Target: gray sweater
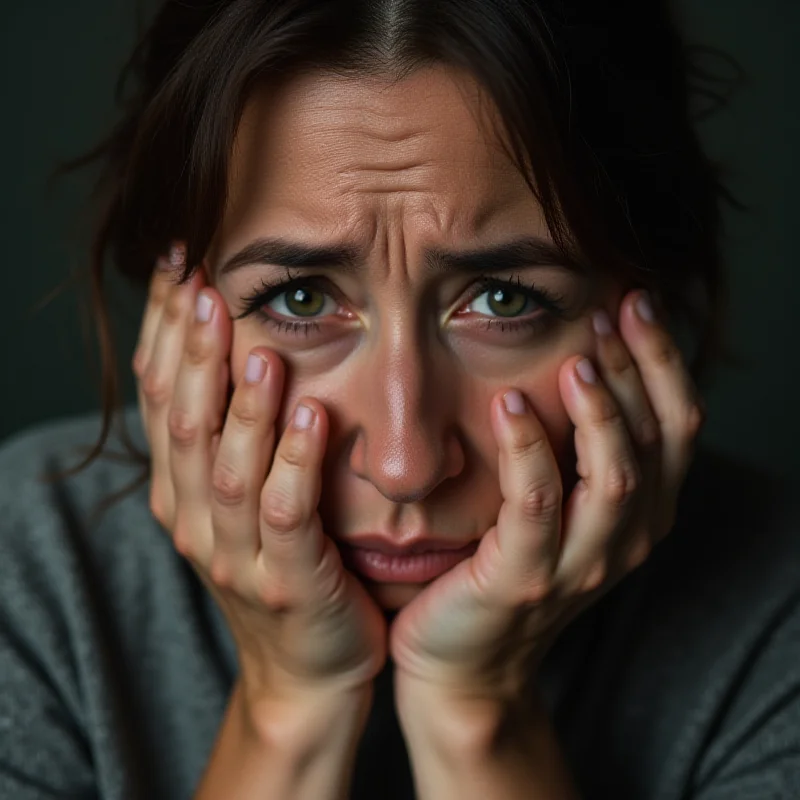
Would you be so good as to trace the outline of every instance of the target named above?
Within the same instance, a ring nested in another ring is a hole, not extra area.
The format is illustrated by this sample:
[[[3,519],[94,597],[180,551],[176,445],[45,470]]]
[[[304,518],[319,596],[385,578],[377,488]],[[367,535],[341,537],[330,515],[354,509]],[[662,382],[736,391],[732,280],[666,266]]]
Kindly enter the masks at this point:
[[[93,442],[100,419],[91,414],[22,432],[0,449],[0,800],[75,798],[178,800],[191,798],[210,755],[237,669],[235,649],[220,611],[149,512],[146,485],[116,504],[93,526],[88,519],[98,500],[132,482],[139,468],[106,458],[72,478],[49,485],[37,482],[38,473],[75,464],[75,447]],[[585,800],[790,800],[800,798],[800,524],[794,497],[779,484],[714,454],[699,454],[682,495],[678,524],[649,560],[561,633],[538,677],[570,768]],[[375,700],[357,758],[352,797],[367,800],[413,797],[407,754],[392,703],[390,663],[377,679]],[[141,447],[146,447],[134,408],[125,414]]]

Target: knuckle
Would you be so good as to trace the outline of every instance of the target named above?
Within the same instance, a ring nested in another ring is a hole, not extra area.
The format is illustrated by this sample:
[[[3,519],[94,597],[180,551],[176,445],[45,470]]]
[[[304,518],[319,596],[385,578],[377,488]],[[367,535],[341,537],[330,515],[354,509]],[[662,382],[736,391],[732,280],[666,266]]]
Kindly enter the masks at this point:
[[[136,348],[131,361],[131,368],[135,376],[141,381],[145,375],[147,364],[146,366],[144,353],[140,345]]]
[[[167,530],[170,528],[171,522],[166,503],[163,497],[163,494],[155,483],[152,483],[150,489],[149,506],[152,514],[159,524]]]
[[[652,448],[659,444],[661,440],[661,432],[660,427],[656,419],[652,416],[648,415],[635,426],[637,443],[644,448]]]
[[[618,423],[620,420],[620,414],[619,409],[615,402],[608,396],[604,393],[599,393],[600,395],[592,410],[592,415],[593,421],[596,425],[605,426]]]
[[[659,337],[654,346],[651,353],[651,358],[656,365],[663,366],[673,366],[682,364],[682,356],[680,351],[674,342],[671,337]]]
[[[297,436],[290,436],[282,441],[279,450],[279,457],[284,464],[294,469],[302,469],[307,465],[308,455],[305,437]]]
[[[240,474],[230,465],[225,463],[216,463],[212,469],[211,482],[212,492],[214,500],[221,505],[226,507],[242,505],[247,495],[247,484]]]
[[[691,404],[687,410],[685,415],[684,428],[688,437],[693,438],[697,436],[703,427],[705,420],[705,414],[701,407],[697,404]]]
[[[649,556],[652,548],[647,537],[641,534],[636,540],[632,547],[630,548],[625,566],[629,570],[633,570],[639,567]]]
[[[261,514],[264,524],[272,531],[278,534],[288,534],[297,530],[302,524],[304,520],[304,514],[293,499],[288,496],[286,492],[273,489],[264,493],[261,505]]]
[[[607,562],[605,558],[600,558],[590,569],[581,587],[581,592],[588,593],[594,591],[604,584],[608,577],[609,571]]]
[[[631,461],[625,460],[612,465],[607,474],[605,484],[605,498],[613,506],[621,507],[626,505],[639,486],[640,480],[639,471]]]
[[[162,407],[170,400],[171,394],[171,382],[168,377],[160,375],[154,369],[148,368],[145,373],[142,383],[142,391],[148,403],[154,407]]]
[[[257,428],[262,420],[262,417],[255,403],[252,404],[245,401],[241,394],[236,392],[229,411],[229,416],[236,425],[242,429],[251,430]]]
[[[228,559],[224,558],[219,552],[215,552],[212,557],[209,567],[209,577],[216,587],[222,590],[230,590],[235,588],[235,576],[234,571],[231,567]]]
[[[561,493],[558,488],[550,483],[535,485],[529,488],[522,497],[520,506],[523,520],[533,523],[552,520],[557,514],[561,504]]]
[[[269,577],[260,582],[257,592],[257,596],[260,603],[270,611],[277,614],[283,614],[291,611],[295,604],[293,595],[290,591],[286,581],[272,574]]]
[[[187,337],[184,356],[187,363],[192,366],[202,366],[211,359],[214,353],[214,343],[208,337],[204,336],[205,328],[200,330],[194,329],[188,337]]]
[[[193,561],[197,559],[198,555],[196,542],[192,536],[188,526],[178,523],[175,527],[172,538],[174,548],[180,555],[189,560]]]
[[[184,450],[193,448],[197,443],[200,433],[200,425],[185,409],[172,407],[168,413],[167,424],[170,437],[172,443],[177,449]]]
[[[540,456],[545,454],[549,445],[547,440],[544,436],[538,435],[523,431],[517,431],[510,444],[510,452],[512,456],[518,459],[523,457],[527,458]]]
[[[166,302],[174,286],[172,282],[159,272],[154,272],[153,279],[150,286],[149,298],[151,304],[155,307],[163,306]]]
[[[180,291],[180,287],[175,287],[175,291],[172,291],[168,296],[164,305],[163,312],[163,318],[167,323],[176,324],[183,320],[185,310],[184,293]]]
[[[606,369],[615,376],[625,378],[634,370],[634,362],[628,353],[627,349],[621,346],[615,346],[608,349],[604,359]]]

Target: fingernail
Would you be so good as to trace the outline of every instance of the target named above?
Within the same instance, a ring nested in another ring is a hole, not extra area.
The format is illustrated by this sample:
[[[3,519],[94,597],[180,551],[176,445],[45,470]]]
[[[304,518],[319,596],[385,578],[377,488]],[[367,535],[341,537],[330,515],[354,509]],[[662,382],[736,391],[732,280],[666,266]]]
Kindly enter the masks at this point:
[[[575,367],[576,371],[581,379],[588,384],[595,384],[597,380],[597,375],[593,366],[589,360],[584,358],[578,362]]]
[[[294,425],[297,430],[306,430],[310,428],[313,422],[315,414],[312,409],[300,403],[296,408],[294,416]]]
[[[644,291],[640,293],[640,294],[635,303],[638,315],[646,322],[651,323],[655,322],[655,315],[651,298],[648,292]]]
[[[265,360],[255,354],[250,354],[247,360],[245,374],[245,379],[247,383],[254,384],[259,383],[264,377],[266,373],[267,364]]]
[[[172,268],[184,267],[186,262],[186,249],[184,245],[177,244],[170,247],[169,254],[169,262]]]
[[[524,414],[526,409],[524,399],[522,395],[519,391],[514,389],[504,394],[504,403],[507,411],[512,414],[516,415],[520,415]]]
[[[592,316],[593,327],[597,335],[602,336],[606,336],[612,333],[613,330],[609,316],[604,310],[596,310]]]
[[[211,318],[213,312],[214,306],[213,300],[209,296],[202,292],[200,292],[197,297],[196,304],[196,318],[198,322],[207,323]]]

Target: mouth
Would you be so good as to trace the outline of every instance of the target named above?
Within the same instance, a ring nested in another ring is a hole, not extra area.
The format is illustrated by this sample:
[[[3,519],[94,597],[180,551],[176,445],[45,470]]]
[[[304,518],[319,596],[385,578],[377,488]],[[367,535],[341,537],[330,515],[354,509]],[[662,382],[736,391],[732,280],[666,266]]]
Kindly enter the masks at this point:
[[[451,569],[476,551],[479,543],[475,539],[467,544],[428,539],[421,539],[403,548],[378,537],[364,537],[356,540],[358,545],[338,541],[344,566],[353,571],[373,581],[388,583],[420,583],[432,580]]]

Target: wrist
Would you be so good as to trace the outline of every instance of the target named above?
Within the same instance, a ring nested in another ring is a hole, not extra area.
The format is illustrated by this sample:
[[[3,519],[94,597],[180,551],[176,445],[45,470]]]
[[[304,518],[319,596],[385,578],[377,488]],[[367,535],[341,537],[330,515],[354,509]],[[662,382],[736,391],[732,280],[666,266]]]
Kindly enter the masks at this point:
[[[359,740],[366,724],[373,697],[372,683],[340,690],[319,689],[269,693],[247,698],[243,691],[241,698],[242,718],[246,733],[253,740],[301,760],[329,745],[341,748]],[[337,736],[330,736],[333,730]]]
[[[348,797],[358,743],[369,708],[370,692],[352,693],[348,696],[315,694],[293,699],[261,696],[256,704],[247,700],[242,682],[237,682],[230,697],[226,714],[205,772],[194,796],[196,800],[250,800],[261,797],[278,798],[285,800],[341,800]]]
[[[546,709],[538,695],[520,697],[514,700],[456,692],[401,679],[396,685],[398,716],[408,748],[419,800],[468,800],[487,797],[534,800],[571,800],[578,796]]]
[[[460,758],[491,749],[499,738],[510,731],[530,730],[540,725],[549,725],[545,710],[536,697],[528,696],[511,700],[502,697],[455,691],[423,682],[409,676],[396,677],[395,692],[398,717],[407,738],[424,742],[423,746],[446,750]]]

